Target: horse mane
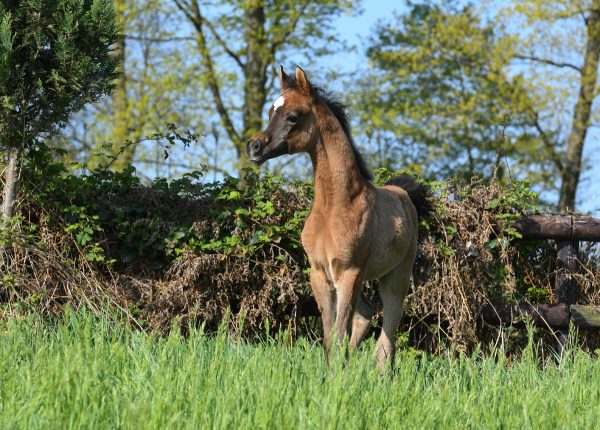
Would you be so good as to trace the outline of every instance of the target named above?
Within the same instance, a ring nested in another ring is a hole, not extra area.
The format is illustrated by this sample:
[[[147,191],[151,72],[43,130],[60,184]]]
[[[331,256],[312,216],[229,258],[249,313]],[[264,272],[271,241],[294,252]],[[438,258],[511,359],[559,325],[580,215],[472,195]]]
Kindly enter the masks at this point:
[[[345,105],[341,102],[330,92],[325,90],[321,87],[316,85],[310,84],[312,92],[326,104],[332,112],[340,124],[350,144],[356,160],[361,176],[369,181],[373,181],[373,176],[367,165],[363,156],[358,149],[351,134],[350,121],[346,111]],[[297,88],[296,78],[291,75],[288,79],[288,86],[292,88]]]

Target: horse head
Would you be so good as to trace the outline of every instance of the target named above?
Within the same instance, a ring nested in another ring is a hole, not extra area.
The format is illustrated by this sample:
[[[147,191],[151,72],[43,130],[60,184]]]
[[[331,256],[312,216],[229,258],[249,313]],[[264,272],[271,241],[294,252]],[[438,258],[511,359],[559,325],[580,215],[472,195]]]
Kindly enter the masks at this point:
[[[269,111],[269,121],[266,129],[260,132],[248,140],[246,146],[246,155],[255,164],[259,165],[270,159],[286,154],[291,154],[301,152],[309,152],[314,145],[315,125],[316,119],[313,109],[315,92],[305,73],[300,67],[296,67],[295,77],[288,76],[280,65],[279,77],[282,93],[274,102]]]

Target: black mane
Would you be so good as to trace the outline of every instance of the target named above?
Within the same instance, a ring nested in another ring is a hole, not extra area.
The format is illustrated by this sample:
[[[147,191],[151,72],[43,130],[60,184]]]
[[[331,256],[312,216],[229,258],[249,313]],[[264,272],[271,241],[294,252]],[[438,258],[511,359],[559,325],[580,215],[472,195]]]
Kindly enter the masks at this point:
[[[366,163],[363,156],[359,151],[355,143],[351,134],[350,122],[346,110],[345,105],[342,103],[331,93],[318,86],[311,84],[311,90],[327,105],[339,122],[350,144],[356,159],[358,167],[362,177],[370,181],[373,181],[373,176]],[[293,88],[297,85],[294,77],[288,77],[288,85]]]

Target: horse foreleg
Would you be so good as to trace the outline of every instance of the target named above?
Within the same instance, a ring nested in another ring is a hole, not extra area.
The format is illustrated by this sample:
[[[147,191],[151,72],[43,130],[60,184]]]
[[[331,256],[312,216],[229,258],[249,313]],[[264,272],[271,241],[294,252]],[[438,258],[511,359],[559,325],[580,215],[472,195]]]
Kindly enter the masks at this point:
[[[353,318],[355,309],[362,290],[362,279],[358,270],[346,270],[336,283],[337,301],[337,312],[335,323],[338,334],[338,340],[341,344],[344,340],[345,336],[350,334],[352,326]],[[355,338],[356,346],[357,343]]]
[[[395,336],[402,318],[404,301],[408,292],[410,278],[411,274],[410,269],[400,265],[380,279],[380,293],[383,304],[383,325],[381,334],[377,342],[376,348],[377,362],[379,367],[384,367],[387,362],[393,364],[396,349],[395,340]]]
[[[321,314],[323,326],[323,346],[326,358],[329,362],[329,353],[331,348],[332,342],[334,324],[336,316],[335,297],[335,291],[324,270],[319,270],[312,266],[310,277],[311,288]]]

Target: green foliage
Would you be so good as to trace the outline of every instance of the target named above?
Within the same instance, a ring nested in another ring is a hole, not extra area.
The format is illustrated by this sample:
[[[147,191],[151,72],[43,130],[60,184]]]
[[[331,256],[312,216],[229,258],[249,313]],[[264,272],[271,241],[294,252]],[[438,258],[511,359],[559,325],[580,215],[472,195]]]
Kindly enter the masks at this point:
[[[153,269],[158,269],[186,252],[246,255],[255,254],[262,246],[274,244],[296,255],[302,255],[300,233],[307,211],[310,184],[298,182],[286,185],[282,178],[265,173],[261,175],[254,170],[247,170],[244,178],[245,186],[240,190],[238,178],[227,177],[222,183],[203,183],[203,171],[191,172],[171,181],[159,177],[146,187],[141,185],[133,166],[118,173],[105,169],[81,176],[69,174],[62,164],[51,161],[51,151],[43,147],[34,152],[35,156],[26,167],[29,173],[26,182],[27,191],[33,192],[30,196],[36,203],[38,216],[42,212],[47,222],[60,224],[85,254],[89,261],[126,264],[143,261]],[[302,206],[296,207],[286,204],[296,194],[302,202]]]
[[[95,101],[110,90],[118,58],[111,55],[111,46],[116,40],[118,31],[112,0],[41,0],[13,1],[5,0],[0,3],[0,147],[28,145],[41,134],[50,132],[63,125],[70,113],[78,111],[87,103]]]
[[[536,134],[529,106],[531,95],[521,75],[515,72],[509,74],[506,70],[513,51],[512,39],[502,36],[497,28],[485,21],[472,6],[460,6],[455,3],[410,2],[408,11],[379,23],[371,39],[367,55],[372,65],[371,71],[359,81],[354,104],[362,131],[366,134],[379,164],[392,168],[401,160],[405,169],[445,179],[455,176],[467,179],[474,175],[491,177],[498,163],[508,160],[513,173],[521,175],[539,167],[531,162],[545,150]],[[505,172],[501,167],[497,174],[501,175]]]
[[[485,209],[497,212],[496,217],[501,223],[501,237],[493,239],[486,245],[490,248],[494,248],[499,245],[503,251],[506,249],[511,239],[521,239],[523,236],[514,228],[510,226],[510,221],[514,221],[524,214],[537,213],[538,193],[531,191],[529,181],[514,181],[507,184],[506,187],[502,188],[499,194],[486,205]]]
[[[87,214],[87,208],[84,206],[71,205],[63,209],[66,216],[67,225],[64,232],[70,233],[74,238],[76,243],[84,250],[86,257],[89,261],[104,261],[103,250],[98,243],[93,241],[94,234],[104,231],[99,224],[99,216],[95,215],[91,216]]]
[[[304,209],[284,208],[284,202],[278,200],[278,195],[285,187],[282,177],[267,174],[260,175],[252,170],[246,170],[244,181],[245,186],[240,191],[238,179],[229,177],[217,187],[213,184],[209,185],[209,194],[213,196],[215,204],[210,212],[209,217],[215,221],[212,235],[201,235],[189,228],[178,229],[166,240],[169,254],[179,255],[187,251],[205,252],[253,254],[264,244],[277,244],[285,248],[297,250],[301,247],[300,240],[300,232],[308,211]],[[290,187],[297,192],[307,194],[308,185],[297,182]],[[281,209],[286,210],[282,214]]]
[[[302,57],[304,66],[325,55],[337,52],[344,46],[334,26],[335,18],[345,13],[352,13],[360,1],[340,0],[256,2],[223,1],[216,3],[199,1],[119,0],[116,4],[127,35],[133,36],[119,42],[118,47],[123,57],[123,73],[116,83],[117,88],[111,100],[102,101],[99,108],[79,117],[71,129],[76,139],[64,139],[62,144],[77,156],[82,157],[76,151],[82,146],[85,151],[102,141],[111,141],[117,144],[125,140],[140,142],[120,154],[113,167],[120,170],[133,162],[138,166],[152,166],[158,169],[168,164],[153,155],[153,147],[145,145],[138,138],[153,131],[157,123],[169,121],[211,137],[198,143],[193,154],[183,153],[172,169],[180,172],[195,169],[201,164],[219,173],[248,164],[244,151],[245,141],[261,128],[264,121],[264,107],[277,90],[273,64],[287,64],[289,56]]]

